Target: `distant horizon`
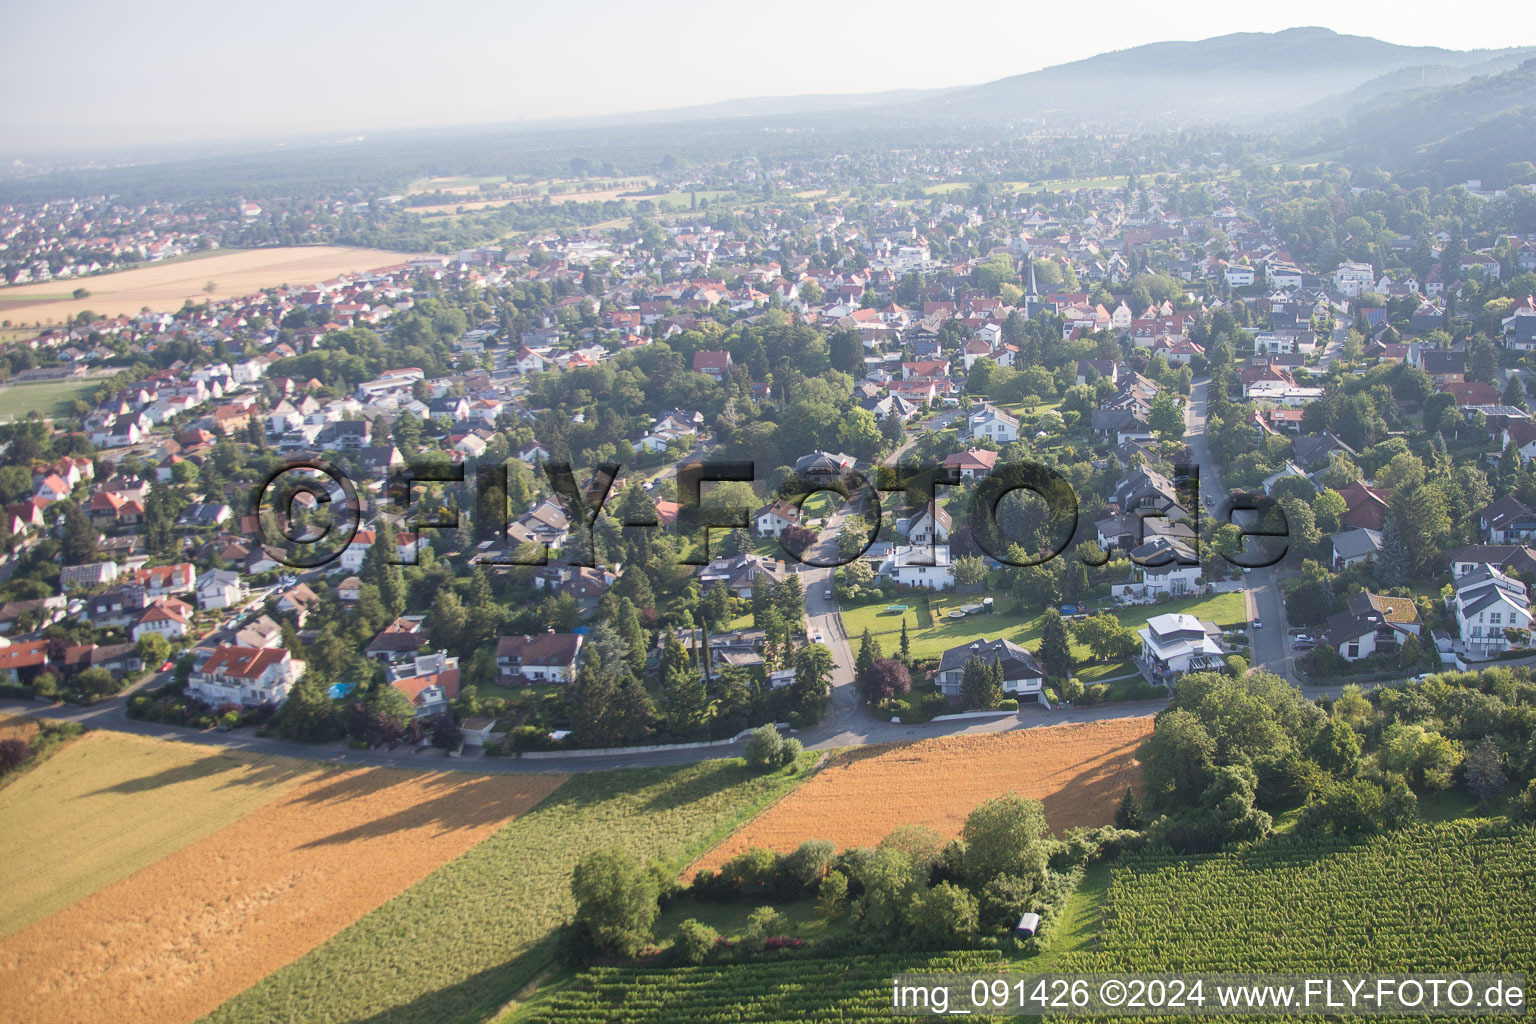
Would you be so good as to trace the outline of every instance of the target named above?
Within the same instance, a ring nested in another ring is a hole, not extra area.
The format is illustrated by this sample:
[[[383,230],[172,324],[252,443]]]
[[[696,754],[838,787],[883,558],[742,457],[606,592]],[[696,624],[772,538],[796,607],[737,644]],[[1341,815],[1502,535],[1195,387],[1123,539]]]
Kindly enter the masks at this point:
[[[1470,51],[1536,45],[1536,13],[1458,17],[1450,26],[1415,16],[1435,10],[1428,5],[1395,5],[1390,16],[1308,2],[1275,14],[1203,1],[1181,7],[1176,20],[1136,6],[1095,21],[1096,35],[1086,34],[1070,11],[1026,12],[971,0],[936,11],[902,0],[848,40],[821,26],[826,9],[793,0],[768,23],[743,33],[681,0],[664,0],[644,13],[599,0],[577,33],[561,12],[547,8],[434,12],[445,24],[419,24],[423,12],[393,0],[365,6],[347,2],[312,8],[287,0],[243,10],[211,9],[181,0],[154,0],[132,11],[83,0],[63,0],[64,7],[17,9],[10,17],[15,39],[47,39],[68,23],[67,62],[50,46],[16,51],[0,70],[0,81],[19,102],[0,114],[0,155],[87,158],[150,148],[296,144],[399,131],[553,127],[596,118],[627,117],[733,102],[961,88],[1144,45],[1315,27],[1404,46]],[[926,47],[920,60],[893,59],[914,50],[914,27],[934,21],[938,37],[984,29],[987,38],[1019,41],[1001,49],[1003,60],[964,46]],[[718,52],[742,47],[750,59],[721,61]],[[302,34],[272,30],[289,22],[306,26]],[[475,21],[468,32],[460,14]]]

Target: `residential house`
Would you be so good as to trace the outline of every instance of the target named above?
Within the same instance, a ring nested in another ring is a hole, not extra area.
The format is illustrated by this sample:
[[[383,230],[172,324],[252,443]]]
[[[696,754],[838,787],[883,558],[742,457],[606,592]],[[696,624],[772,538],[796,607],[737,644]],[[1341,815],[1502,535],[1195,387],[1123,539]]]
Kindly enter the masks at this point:
[[[967,436],[974,441],[987,441],[1000,445],[1018,441],[1020,420],[989,404],[984,404],[982,408],[970,414],[967,421]]]
[[[1225,666],[1225,655],[1214,638],[1220,634],[1219,627],[1184,613],[1165,613],[1150,618],[1146,626],[1136,632],[1142,643],[1141,660],[1148,678],[1154,682],[1168,683],[1188,672],[1204,670],[1222,670]]]
[[[903,586],[935,590],[949,588],[955,583],[949,548],[925,546],[896,546],[889,551],[881,562],[877,571],[879,576]]]
[[[1361,592],[1349,596],[1345,609],[1330,617],[1324,632],[1325,642],[1348,661],[1360,660],[1378,652],[1396,653],[1406,636],[1420,636],[1421,624],[1416,606],[1411,599]]]
[[[1484,564],[1456,576],[1453,581],[1453,594],[1446,600],[1455,617],[1459,639],[1465,652],[1473,657],[1492,657],[1515,646],[1526,646],[1532,623],[1532,614],[1527,587],[1492,565]]]
[[[218,649],[188,678],[187,693],[215,707],[226,704],[237,704],[248,707],[266,704],[281,704],[304,672],[305,662],[294,659],[286,649],[227,646]]]
[[[1024,647],[1002,638],[989,641],[983,637],[966,644],[948,649],[942,654],[935,681],[939,690],[947,697],[959,697],[966,663],[975,658],[986,664],[1001,664],[1004,692],[1020,697],[1033,696],[1042,700],[1045,673],[1035,656]]]
[[[496,663],[500,680],[505,683],[520,682],[531,684],[569,683],[574,680],[585,636],[580,634],[548,632],[540,634],[500,637],[496,649]]]

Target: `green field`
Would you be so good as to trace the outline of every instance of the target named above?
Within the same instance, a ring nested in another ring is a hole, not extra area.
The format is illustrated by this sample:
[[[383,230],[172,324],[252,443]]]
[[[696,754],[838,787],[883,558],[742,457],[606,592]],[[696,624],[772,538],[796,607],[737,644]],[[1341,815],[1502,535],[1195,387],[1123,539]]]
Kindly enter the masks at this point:
[[[494,1014],[553,963],[554,931],[573,911],[568,882],[577,859],[590,850],[615,846],[678,869],[723,838],[733,827],[796,785],[815,756],[803,755],[798,773],[756,774],[738,760],[717,760],[687,766],[579,774],[534,809],[350,927],[210,1015],[208,1021],[370,1022],[374,1024],[481,1022]]]
[[[999,953],[963,952],[936,955],[835,957],[665,969],[603,967],[591,969],[521,1010],[515,1020],[552,1024],[684,1024],[735,1020],[871,1022],[890,1019],[891,975],[903,970],[986,971],[995,963],[1015,972],[1456,972],[1536,970],[1536,902],[1530,898],[1530,865],[1536,854],[1536,829],[1511,829],[1501,821],[1460,820],[1355,842],[1280,839],[1204,858],[1145,855],[1090,868],[1043,940],[1040,955],[1006,962]]]
[[[1536,855],[1536,829],[1508,827],[1502,820],[1462,820],[1439,824],[1420,824],[1401,832],[1357,842],[1282,838],[1243,849],[1201,857],[1143,856],[1114,869],[1097,951],[1062,956],[1059,970],[1280,971],[1536,971],[1536,901],[1530,897],[1531,865]]]
[[[794,959],[714,966],[671,968],[635,968],[601,967],[584,971],[570,984],[506,1020],[550,1024],[718,1024],[725,1022],[872,1022],[891,1020],[891,977],[898,972],[984,972],[1001,963],[997,954],[969,952],[932,955],[861,956],[812,960]]]
[[[58,418],[73,416],[72,403],[77,399],[87,401],[100,382],[75,378],[68,380],[12,384],[0,389],[0,421],[9,421],[26,417],[29,412],[36,411],[45,417]]]
[[[1028,619],[1004,611],[1013,601],[1009,592],[991,589],[981,594],[939,594],[926,598],[933,617],[933,625],[923,627],[920,608],[925,598],[921,595],[904,595],[888,601],[845,607],[842,613],[846,634],[855,644],[865,628],[879,637],[888,654],[893,648],[892,643],[905,619],[914,659],[938,658],[945,650],[979,639],[1004,638],[1037,651],[1040,638],[1041,616]],[[1166,613],[1188,613],[1226,627],[1246,622],[1245,605],[1241,593],[1228,593],[1189,598],[1160,604],[1109,609],[1123,625],[1134,630],[1144,626],[1148,617]],[[993,614],[968,615],[959,619],[948,618],[946,613],[957,606],[979,603],[989,595],[998,611]],[[1091,654],[1075,641],[1072,646],[1073,657],[1080,663],[1088,663]],[[886,614],[883,609],[892,604],[908,604],[905,615]]]

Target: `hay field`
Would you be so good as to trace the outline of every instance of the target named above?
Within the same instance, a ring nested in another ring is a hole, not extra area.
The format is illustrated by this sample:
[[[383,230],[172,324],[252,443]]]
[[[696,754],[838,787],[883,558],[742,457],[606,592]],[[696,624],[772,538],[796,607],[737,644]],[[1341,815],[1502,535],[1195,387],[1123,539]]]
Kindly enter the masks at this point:
[[[808,838],[830,839],[838,848],[875,844],[901,824],[927,824],[947,838],[958,834],[969,812],[987,799],[1012,792],[1043,801],[1047,823],[1057,835],[1072,827],[1109,824],[1125,788],[1140,777],[1134,752],[1153,726],[1151,717],[1132,717],[996,733],[942,737],[918,742],[865,747],[839,755],[804,784],[689,867],[688,875],[720,864],[753,846],[788,852]]]
[[[229,825],[0,942],[0,989],[9,993],[0,1008],[0,1019],[33,1022],[117,1021],[155,1023],[193,1021],[315,947],[534,806],[565,780],[560,775],[486,776],[365,769],[316,776]],[[451,906],[440,923],[445,934],[454,928]]]
[[[7,898],[0,902],[0,936],[8,935],[91,894],[226,825],[283,792],[316,769],[312,764],[281,758],[231,754],[206,747],[101,731],[80,736],[0,791],[0,860],[8,869]]]
[[[203,258],[166,262],[93,277],[0,288],[0,317],[13,322],[60,322],[85,310],[108,316],[137,313],[144,307],[162,312],[178,310],[187,299],[198,302],[244,296],[264,288],[286,284],[294,286],[309,285],[343,274],[405,263],[411,254],[361,248],[330,246],[294,246],[222,252]],[[76,286],[86,288],[91,294],[83,299],[49,299],[61,293],[67,297]],[[216,285],[211,293],[203,290],[209,280]]]

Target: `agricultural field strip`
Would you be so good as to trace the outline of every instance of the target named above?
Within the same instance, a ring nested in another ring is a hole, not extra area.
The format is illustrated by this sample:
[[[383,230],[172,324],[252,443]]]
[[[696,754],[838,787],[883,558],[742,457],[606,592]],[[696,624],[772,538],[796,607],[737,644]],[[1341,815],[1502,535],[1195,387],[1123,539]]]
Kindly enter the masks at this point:
[[[571,916],[573,904],[568,885],[577,858],[592,849],[616,846],[677,869],[799,781],[799,775],[753,773],[737,761],[712,761],[682,766],[576,775],[544,802],[318,947],[217,1009],[207,1019],[215,1024],[365,1021],[394,1024],[485,1021],[553,961],[553,931]],[[802,772],[815,758],[805,753],[799,763]]]
[[[205,747],[103,731],[80,736],[0,791],[0,859],[10,874],[7,899],[0,907],[0,937],[6,936],[130,875],[278,797],[316,772],[315,765],[290,759],[215,752]]]
[[[948,737],[846,751],[838,755],[802,785],[690,866],[689,876],[706,867],[714,868],[754,845],[786,853],[808,838],[828,839],[839,847],[874,844],[899,825],[913,823],[930,825],[945,836],[957,835],[969,811],[987,799],[1013,792],[1043,800],[1048,824],[1059,833],[1073,826],[1108,824],[1118,799],[1137,776],[1135,750],[1151,729],[1151,718],[1129,717],[1019,731]]]
[[[303,783],[225,827],[0,942],[0,985],[9,995],[1,1016],[40,1024],[98,1019],[156,1024],[194,1020],[316,946],[534,806],[564,781],[559,775],[490,776],[366,769],[310,772]]]

